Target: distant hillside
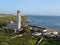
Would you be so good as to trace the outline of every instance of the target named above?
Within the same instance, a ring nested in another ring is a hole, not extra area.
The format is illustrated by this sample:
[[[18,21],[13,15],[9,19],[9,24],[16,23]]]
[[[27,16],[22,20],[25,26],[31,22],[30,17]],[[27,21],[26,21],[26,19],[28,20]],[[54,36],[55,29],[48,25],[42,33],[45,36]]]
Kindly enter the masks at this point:
[[[12,16],[13,16],[15,15],[9,14],[0,14],[0,17]]]
[[[0,25],[7,25],[7,23],[8,23],[12,20],[14,22],[16,22],[16,15],[10,15],[6,14],[8,15],[4,14],[0,14]],[[27,16],[22,16],[22,21],[21,19],[22,24],[24,24],[27,18]]]

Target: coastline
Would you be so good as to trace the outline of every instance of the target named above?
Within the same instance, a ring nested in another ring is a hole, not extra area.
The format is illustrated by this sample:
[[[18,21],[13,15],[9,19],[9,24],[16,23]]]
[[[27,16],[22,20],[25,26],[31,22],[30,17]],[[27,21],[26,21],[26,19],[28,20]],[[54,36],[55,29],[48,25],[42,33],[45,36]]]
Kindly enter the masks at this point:
[[[60,33],[60,30],[53,29],[47,28],[45,28],[49,31],[58,31],[56,32]]]
[[[50,32],[54,32],[52,31],[57,32],[60,34],[60,30],[53,29],[44,27],[33,25],[30,24],[28,25],[34,27],[39,28],[43,28]]]
[[[37,16],[32,15],[34,16],[31,15],[29,16],[28,17],[28,23],[34,25],[45,28],[52,31],[56,31],[60,32],[60,20],[59,22],[60,17],[59,16],[55,17],[57,16],[39,16],[35,15]]]

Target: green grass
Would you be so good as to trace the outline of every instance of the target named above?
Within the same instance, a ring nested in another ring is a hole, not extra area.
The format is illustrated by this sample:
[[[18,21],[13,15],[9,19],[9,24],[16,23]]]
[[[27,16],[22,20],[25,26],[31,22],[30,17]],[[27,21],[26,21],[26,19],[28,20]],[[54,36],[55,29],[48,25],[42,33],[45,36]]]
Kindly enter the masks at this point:
[[[22,37],[12,38],[11,39],[9,35],[1,35],[0,38],[0,44],[3,44],[1,43],[5,44],[5,43],[9,45],[35,45],[36,41],[36,39],[30,37],[24,36]]]
[[[35,45],[35,44],[37,40],[28,36],[19,37],[15,38],[9,38],[16,35],[17,34],[11,34],[5,33],[5,30],[8,30],[3,27],[0,27],[0,45]],[[16,22],[16,16],[13,15],[9,16],[11,15],[7,16],[2,16],[0,15],[1,16],[0,19],[0,26],[6,26],[11,20],[15,22]],[[22,16],[22,26],[24,24],[27,17],[26,16]]]
[[[0,45],[35,45],[35,44],[37,40],[34,38],[29,37],[27,36],[19,37],[11,39],[10,37],[13,36],[17,35],[15,34],[10,34],[4,33],[4,28],[3,27],[1,28],[0,26],[0,41]],[[11,15],[7,16],[4,16],[4,15],[0,17],[0,25],[1,26],[5,25],[6,27],[7,23],[9,23],[12,19],[12,21],[16,22],[16,16],[13,15],[9,16]],[[60,45],[60,40],[59,40],[52,38],[44,38],[43,41],[38,45]],[[22,26],[24,24],[27,17],[26,16],[22,16]]]
[[[1,15],[0,20],[0,25],[4,25],[3,26],[5,25],[6,27],[7,23],[8,23],[12,20],[14,22],[16,22],[16,16],[14,15],[6,15],[8,16],[4,15],[2,16],[1,14],[0,17]],[[27,18],[27,16],[22,16],[22,21],[21,19],[22,24],[22,26],[25,22]]]
[[[39,44],[42,45],[60,45],[60,40],[59,40],[52,38],[47,38],[43,39],[43,41]]]

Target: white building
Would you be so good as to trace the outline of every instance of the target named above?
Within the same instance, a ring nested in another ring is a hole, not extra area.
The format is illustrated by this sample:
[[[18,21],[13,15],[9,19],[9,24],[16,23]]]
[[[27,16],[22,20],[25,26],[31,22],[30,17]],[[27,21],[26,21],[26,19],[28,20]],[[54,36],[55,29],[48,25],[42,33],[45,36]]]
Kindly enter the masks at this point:
[[[43,34],[41,33],[36,32],[31,34],[34,36],[39,36]]]
[[[55,32],[51,32],[53,33],[51,34],[58,35],[58,32],[54,31]]]
[[[12,20],[11,23],[7,24],[8,28],[10,29],[14,29],[16,31],[14,32],[20,31],[21,27],[21,13],[18,9],[16,19],[17,19],[15,24]]]
[[[47,30],[43,30],[43,32],[47,32]]]

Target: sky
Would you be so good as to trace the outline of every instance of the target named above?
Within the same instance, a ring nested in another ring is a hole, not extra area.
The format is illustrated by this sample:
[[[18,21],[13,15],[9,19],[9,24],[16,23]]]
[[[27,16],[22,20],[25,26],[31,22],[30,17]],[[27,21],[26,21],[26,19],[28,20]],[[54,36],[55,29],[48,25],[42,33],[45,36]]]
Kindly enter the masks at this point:
[[[60,0],[0,0],[0,13],[5,14],[5,13],[8,14],[16,14],[17,10],[20,10],[21,11],[23,15],[53,15],[57,16],[55,15],[60,16]]]

